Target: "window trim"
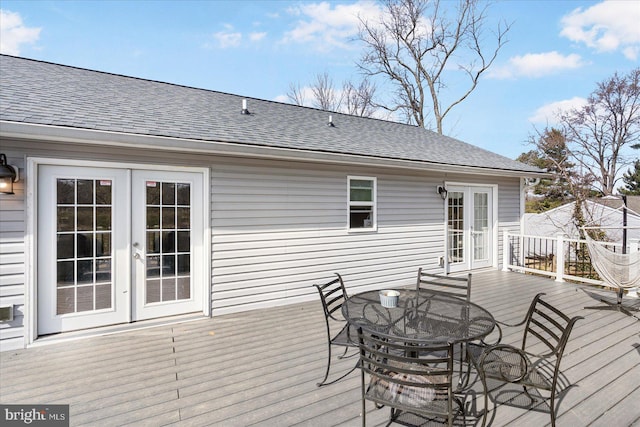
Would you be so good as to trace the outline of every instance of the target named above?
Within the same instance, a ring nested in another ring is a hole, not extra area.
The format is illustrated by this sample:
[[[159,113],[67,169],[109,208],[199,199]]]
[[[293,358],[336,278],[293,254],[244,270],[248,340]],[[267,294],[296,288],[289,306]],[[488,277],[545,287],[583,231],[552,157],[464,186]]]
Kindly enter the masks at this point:
[[[348,231],[357,233],[377,231],[377,177],[363,176],[347,175],[347,227]],[[351,206],[362,206],[370,206],[372,209],[372,227],[364,227],[352,228],[350,219],[351,215]],[[372,192],[372,202],[355,201],[351,201],[350,194],[351,196],[351,182],[356,180],[362,180],[371,181],[373,185]]]

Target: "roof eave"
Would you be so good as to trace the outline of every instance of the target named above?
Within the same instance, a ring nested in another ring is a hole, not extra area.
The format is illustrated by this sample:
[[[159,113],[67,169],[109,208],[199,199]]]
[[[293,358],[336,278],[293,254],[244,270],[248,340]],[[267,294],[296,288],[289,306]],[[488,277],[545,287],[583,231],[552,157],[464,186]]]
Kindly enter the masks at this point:
[[[7,121],[0,121],[0,135],[4,138],[71,143],[76,144],[139,148],[152,148],[158,150],[213,154],[240,157],[255,157],[269,159],[305,161],[344,164],[354,164],[372,166],[455,173],[509,177],[542,178],[551,176],[545,171],[540,172],[447,164],[431,162],[369,156],[313,150],[293,149],[224,141],[211,141],[107,131]]]

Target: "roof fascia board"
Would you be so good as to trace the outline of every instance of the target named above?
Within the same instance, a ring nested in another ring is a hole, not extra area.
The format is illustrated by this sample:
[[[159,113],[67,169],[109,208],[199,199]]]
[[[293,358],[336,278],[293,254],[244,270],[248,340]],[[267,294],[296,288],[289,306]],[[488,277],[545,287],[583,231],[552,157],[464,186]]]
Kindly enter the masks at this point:
[[[193,153],[202,153],[241,157],[257,157],[266,159],[323,162],[342,164],[409,169],[416,171],[428,171],[508,177],[521,177],[534,178],[549,177],[551,174],[513,170],[497,169],[413,161],[400,159],[379,158],[359,155],[284,148],[218,141],[209,141],[105,131],[4,121],[0,121],[0,137],[9,138],[107,146],[166,150],[167,151],[183,151]]]

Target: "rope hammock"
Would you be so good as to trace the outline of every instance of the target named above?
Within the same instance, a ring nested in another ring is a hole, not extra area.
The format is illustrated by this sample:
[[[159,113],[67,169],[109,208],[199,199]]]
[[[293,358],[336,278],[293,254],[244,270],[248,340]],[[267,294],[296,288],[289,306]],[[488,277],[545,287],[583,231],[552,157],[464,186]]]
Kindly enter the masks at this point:
[[[594,240],[589,236],[588,229],[596,229],[600,230],[612,227],[582,227],[585,237],[592,265],[600,277],[606,284],[618,289],[617,303],[613,304],[604,300],[600,300],[610,307],[584,307],[592,309],[615,309],[631,316],[630,311],[638,311],[637,309],[622,306],[623,289],[640,288],[640,251],[636,249],[626,253],[615,252],[606,246],[607,242],[603,242]],[[638,298],[637,289],[633,289],[627,296]],[[639,227],[615,227],[616,230],[626,230]],[[622,252],[625,252],[625,247]]]
[[[635,251],[627,254],[613,251],[609,249],[601,242],[593,240],[588,233],[585,233],[588,248],[592,264],[594,268],[602,280],[613,287],[626,289],[640,286],[640,251]]]

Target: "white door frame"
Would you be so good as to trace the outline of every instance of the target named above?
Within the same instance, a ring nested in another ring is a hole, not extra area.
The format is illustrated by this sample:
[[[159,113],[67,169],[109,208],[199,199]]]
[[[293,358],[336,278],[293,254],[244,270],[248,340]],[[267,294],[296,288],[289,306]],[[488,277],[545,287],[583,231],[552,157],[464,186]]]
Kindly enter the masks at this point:
[[[491,251],[488,264],[496,269],[498,265],[498,193],[498,184],[487,184],[450,181],[445,181],[445,188],[449,191],[459,190],[461,186],[465,189],[483,188],[487,188],[491,189],[491,234],[491,242],[489,250]],[[473,256],[470,252],[464,265],[460,264],[453,266],[449,261],[448,210],[448,195],[444,205],[444,238],[445,246],[444,250],[445,272],[449,273],[451,272],[469,270],[473,268]],[[467,236],[464,247],[471,248],[470,242],[471,236]]]
[[[114,168],[195,172],[203,174],[203,231],[204,237],[203,248],[211,248],[210,208],[210,169],[201,167],[188,167],[131,163],[62,159],[39,157],[26,157],[26,176],[30,178],[26,179],[26,221],[27,235],[25,239],[25,295],[24,318],[25,344],[29,346],[35,343],[38,337],[37,273],[38,211],[37,197],[38,193],[38,169],[40,165],[69,166]],[[211,309],[211,282],[210,278],[211,266],[210,249],[204,249],[202,275],[206,281],[203,287],[203,301],[202,314],[210,317]]]

